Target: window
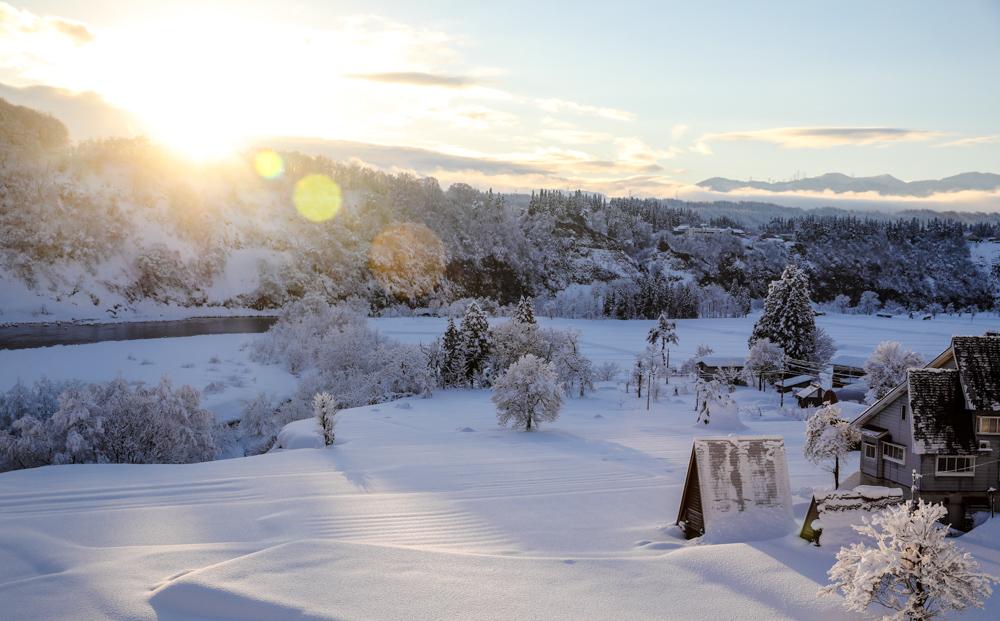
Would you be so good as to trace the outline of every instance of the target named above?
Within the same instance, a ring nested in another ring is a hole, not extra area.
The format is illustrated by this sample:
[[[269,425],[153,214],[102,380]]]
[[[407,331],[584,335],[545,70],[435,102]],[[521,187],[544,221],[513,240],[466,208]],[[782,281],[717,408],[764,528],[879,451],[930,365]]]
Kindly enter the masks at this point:
[[[979,452],[992,452],[992,448],[990,440],[979,440],[978,447]]]
[[[982,416],[978,418],[978,433],[983,434],[1000,434],[1000,416]]]
[[[865,442],[863,445],[864,457],[872,460],[876,459],[877,453],[877,447],[873,444]]]
[[[907,412],[908,406],[904,404],[901,408],[901,420],[906,420],[907,416]]]
[[[936,462],[936,476],[961,476],[970,477],[974,476],[975,458],[971,456],[938,456]]]
[[[883,449],[883,459],[894,463],[903,464],[905,463],[905,447],[888,442],[882,441]]]

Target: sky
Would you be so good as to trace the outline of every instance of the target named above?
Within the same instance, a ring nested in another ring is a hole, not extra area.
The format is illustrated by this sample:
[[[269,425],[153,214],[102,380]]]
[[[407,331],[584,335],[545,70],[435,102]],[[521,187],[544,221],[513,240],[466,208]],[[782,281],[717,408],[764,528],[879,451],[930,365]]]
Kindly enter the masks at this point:
[[[254,145],[275,144],[377,162],[380,166],[514,192],[540,187],[581,188],[619,195],[674,196],[709,176],[775,181],[836,171],[859,176],[890,174],[905,180],[938,178],[968,171],[1000,172],[1000,0],[943,2],[586,2],[560,3],[508,1],[503,3],[346,1],[238,2],[62,1],[0,2],[0,96],[49,111],[65,119],[76,139],[142,133],[194,158],[214,158]]]

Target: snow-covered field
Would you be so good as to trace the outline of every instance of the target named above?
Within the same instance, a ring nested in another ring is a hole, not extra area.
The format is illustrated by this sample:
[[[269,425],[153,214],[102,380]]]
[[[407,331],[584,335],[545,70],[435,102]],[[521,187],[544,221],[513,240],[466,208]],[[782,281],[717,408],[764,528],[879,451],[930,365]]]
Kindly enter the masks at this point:
[[[671,524],[675,520],[696,426],[692,395],[667,393],[650,408],[610,382],[583,399],[567,399],[560,419],[532,433],[498,429],[488,391],[458,390],[341,412],[334,448],[297,450],[193,465],[89,465],[55,466],[0,474],[0,617],[15,619],[412,619],[483,618],[852,619],[835,598],[816,598],[837,549],[811,546],[790,532],[784,537],[708,545],[685,542]],[[199,388],[232,379],[223,391],[206,397],[207,406],[225,418],[258,389],[280,394],[292,390],[295,379],[278,369],[249,363],[241,346],[255,336],[223,335],[0,352],[0,387],[46,375],[53,378],[157,380],[162,373]],[[944,318],[928,321],[833,315],[818,318],[846,355],[866,356],[880,340],[895,339],[929,357],[941,352],[952,334],[977,334],[1000,327],[996,317]],[[745,412],[763,410],[764,417],[744,416],[749,433],[784,436],[796,517],[800,524],[813,489],[828,486],[831,476],[802,458],[803,423],[777,414],[773,395],[740,388],[735,396]],[[630,362],[652,322],[542,320],[542,324],[579,329],[584,353],[596,361]],[[680,321],[676,363],[705,343],[722,355],[743,355],[753,319]],[[382,333],[413,343],[435,337],[444,329],[443,319],[386,319],[374,321]],[[970,534],[966,546],[991,574],[1000,575],[1000,543],[992,523]],[[1000,598],[994,597],[985,610],[966,613],[962,619],[1000,618]]]

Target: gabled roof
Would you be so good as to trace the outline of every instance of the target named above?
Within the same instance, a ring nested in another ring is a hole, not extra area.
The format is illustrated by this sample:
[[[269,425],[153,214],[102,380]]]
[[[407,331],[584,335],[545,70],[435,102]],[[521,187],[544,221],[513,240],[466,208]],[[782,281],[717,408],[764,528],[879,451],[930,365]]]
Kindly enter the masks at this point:
[[[1000,337],[994,336],[972,337],[953,337],[952,347],[960,374],[963,396],[971,409],[978,410],[1000,411]]]
[[[789,477],[782,437],[756,436],[729,436],[724,437],[694,438],[694,446],[706,531],[739,513],[755,509],[776,509],[789,515],[792,507]]]
[[[908,373],[908,385],[909,401],[912,413],[911,422],[913,433],[913,451],[917,454],[936,453],[975,454],[977,450],[973,425],[973,415],[966,410],[958,369],[911,369]]]
[[[783,387],[792,387],[812,382],[818,379],[814,376],[810,375],[800,375],[782,380],[777,384]]]

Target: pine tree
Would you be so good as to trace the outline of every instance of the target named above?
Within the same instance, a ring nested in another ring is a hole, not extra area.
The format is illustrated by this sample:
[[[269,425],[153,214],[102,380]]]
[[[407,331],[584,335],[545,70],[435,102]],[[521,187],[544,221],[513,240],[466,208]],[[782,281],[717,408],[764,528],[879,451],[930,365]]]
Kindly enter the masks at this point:
[[[489,334],[489,325],[485,314],[476,302],[471,302],[468,307],[465,315],[462,320],[460,329],[461,337],[461,348],[464,360],[464,379],[470,386],[481,380],[490,354],[491,346]]]
[[[660,346],[661,358],[665,380],[665,383],[669,384],[669,349],[668,344],[678,344],[678,340],[675,323],[670,321],[665,313],[661,313],[658,319],[657,325],[651,328],[647,336],[647,342],[654,346],[659,342]]]
[[[532,303],[526,298],[523,295],[519,300],[515,314],[513,318],[516,323],[527,324],[535,325],[537,324]]]
[[[444,387],[454,386],[465,382],[465,362],[462,343],[462,337],[455,325],[454,320],[449,318],[446,330],[443,337],[442,344],[444,358],[441,371],[441,380]]]
[[[783,272],[781,278],[770,283],[762,315],[755,325],[749,342],[750,346],[760,339],[767,338],[780,347],[790,359],[809,360],[812,355],[815,344],[815,318],[808,292],[809,286],[807,277],[803,270],[794,265],[788,265]]]

